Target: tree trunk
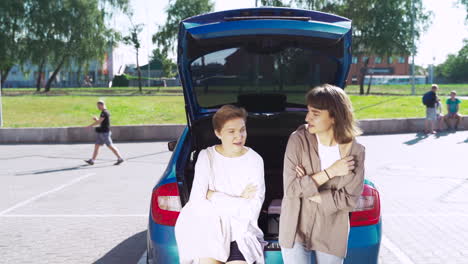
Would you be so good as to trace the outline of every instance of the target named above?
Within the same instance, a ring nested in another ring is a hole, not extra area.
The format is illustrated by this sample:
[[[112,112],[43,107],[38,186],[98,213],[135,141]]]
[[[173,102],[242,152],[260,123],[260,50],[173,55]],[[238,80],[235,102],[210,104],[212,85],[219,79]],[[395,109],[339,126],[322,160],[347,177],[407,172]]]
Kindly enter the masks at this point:
[[[369,58],[365,63],[363,68],[361,68],[360,79],[360,95],[363,95],[364,93],[364,83],[365,77],[367,73],[368,68]]]
[[[4,88],[4,84],[12,67],[13,66],[9,66],[5,68],[0,70],[1,78],[0,83],[2,88]]]
[[[372,81],[373,75],[372,73],[370,76],[370,78],[367,90],[366,95],[369,95]]]
[[[81,80],[81,75],[82,67],[80,63],[80,67],[79,65],[76,77],[77,79],[76,78],[78,88],[81,88],[82,78]]]
[[[136,56],[137,68],[138,78],[139,88],[139,92],[142,93],[142,88],[141,77],[141,73],[139,65],[138,54],[139,56],[138,47],[136,50]]]
[[[59,64],[47,82],[45,88],[45,92],[49,92],[51,87],[52,82],[55,80],[56,76],[60,70],[64,63],[66,58],[66,56],[64,56]]]
[[[42,72],[45,64],[45,60],[43,60],[39,66],[38,70],[38,74],[36,84],[36,92],[40,92],[41,86],[42,76]]]

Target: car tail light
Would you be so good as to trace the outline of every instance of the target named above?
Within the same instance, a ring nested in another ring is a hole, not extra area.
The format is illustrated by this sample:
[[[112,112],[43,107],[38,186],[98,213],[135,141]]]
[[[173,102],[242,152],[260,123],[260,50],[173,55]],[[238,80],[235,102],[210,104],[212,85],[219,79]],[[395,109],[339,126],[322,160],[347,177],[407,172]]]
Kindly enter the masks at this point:
[[[159,224],[163,225],[174,226],[179,215],[181,209],[181,205],[177,182],[168,184],[162,185],[155,189],[152,194],[151,209],[151,214],[153,221]]]
[[[380,201],[379,194],[377,190],[370,186],[365,184],[363,191],[359,199],[357,206],[351,214],[350,221],[350,226],[364,226],[373,225],[378,223],[380,219]]]

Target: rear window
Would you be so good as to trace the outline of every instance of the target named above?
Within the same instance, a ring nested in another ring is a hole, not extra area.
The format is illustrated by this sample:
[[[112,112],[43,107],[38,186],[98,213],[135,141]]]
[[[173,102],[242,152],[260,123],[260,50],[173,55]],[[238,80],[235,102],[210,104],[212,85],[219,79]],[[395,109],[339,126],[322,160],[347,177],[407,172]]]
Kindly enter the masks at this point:
[[[307,48],[271,45],[271,46],[247,46],[235,47],[211,52],[194,60],[191,64],[192,83],[199,106],[206,108],[215,108],[225,104],[235,104],[239,102],[239,98],[252,95],[261,101],[262,95],[270,95],[264,98],[272,98],[276,95],[284,98],[286,107],[303,107],[305,103],[305,93],[314,86],[325,83],[335,84],[339,65],[338,59]]]

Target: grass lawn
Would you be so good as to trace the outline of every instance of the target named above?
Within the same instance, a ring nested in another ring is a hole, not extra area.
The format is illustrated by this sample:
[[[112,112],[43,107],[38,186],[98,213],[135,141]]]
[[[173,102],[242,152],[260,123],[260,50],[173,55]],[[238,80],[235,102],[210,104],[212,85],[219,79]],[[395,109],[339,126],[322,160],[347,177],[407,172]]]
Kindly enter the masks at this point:
[[[115,87],[111,88],[101,87],[83,87],[79,88],[53,88],[47,93],[43,92],[37,93],[35,88],[3,88],[3,94],[7,96],[20,95],[78,95],[89,96],[112,95],[120,95],[124,96],[137,95],[141,95],[139,92],[138,87]],[[411,95],[411,85],[371,85],[370,95]],[[143,95],[159,95],[182,94],[182,87],[143,87]],[[456,90],[459,96],[468,96],[468,84],[439,84],[439,95],[444,96],[449,94],[451,90]],[[429,83],[424,85],[415,85],[416,91],[416,95],[422,95],[430,89]],[[359,95],[359,85],[348,85],[344,90],[349,94]],[[300,86],[299,90],[308,90]],[[367,90],[367,86],[364,87],[365,93]],[[237,91],[238,87],[233,89]],[[225,87],[221,89],[227,89]]]
[[[73,126],[84,126],[92,123],[92,117],[100,114],[96,107],[97,100],[101,99],[105,100],[111,113],[111,125],[118,125],[157,124],[180,123],[185,123],[186,121],[184,110],[183,96],[117,96],[103,97],[81,96],[16,96],[2,97],[3,107],[4,127],[50,127]]]
[[[135,96],[148,95],[167,95],[182,94],[182,87],[142,87],[142,93],[140,93],[138,87],[114,87],[110,88],[102,87],[91,87],[69,88],[56,88],[52,87],[50,91],[46,93],[42,90],[41,92],[36,92],[36,88],[6,88],[2,89],[3,95],[8,96],[40,95],[45,96],[61,96],[65,95],[72,96],[99,96],[103,95],[126,96],[130,96],[137,95]]]
[[[183,96],[57,96],[26,95],[22,96],[2,96],[3,107],[4,127],[46,127],[79,126],[89,125],[92,121],[92,117],[100,114],[96,108],[95,102],[100,99],[105,100],[111,113],[112,125],[161,124],[179,124],[186,123]],[[390,118],[422,117],[426,114],[420,96],[363,96],[351,95],[357,119]],[[468,115],[468,109],[463,102],[460,107],[462,115]]]
[[[411,95],[411,85],[371,85],[370,95]],[[449,95],[450,91],[456,90],[458,95],[468,96],[468,84],[439,84],[439,95],[444,96]],[[422,95],[426,92],[430,90],[431,84],[426,84],[424,85],[415,85],[416,95]],[[350,94],[359,94],[359,85],[350,85],[345,88],[346,92]],[[364,90],[366,93],[367,89],[367,85],[365,85]]]

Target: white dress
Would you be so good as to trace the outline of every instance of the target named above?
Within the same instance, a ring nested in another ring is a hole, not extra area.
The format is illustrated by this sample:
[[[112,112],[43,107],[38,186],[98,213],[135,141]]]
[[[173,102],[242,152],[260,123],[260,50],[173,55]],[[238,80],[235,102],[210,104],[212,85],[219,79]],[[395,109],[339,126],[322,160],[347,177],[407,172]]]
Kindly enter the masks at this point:
[[[236,241],[240,250],[248,264],[255,263],[260,264],[264,263],[263,248],[264,244],[263,233],[258,226],[257,222],[264,199],[265,191],[263,158],[250,148],[243,156],[232,158],[223,156],[212,146],[200,152],[195,168],[195,174],[189,201],[182,210],[176,223],[175,232],[179,253],[180,263],[197,263],[199,258],[212,258],[225,262],[229,255],[230,241]],[[246,186],[251,183],[257,186],[257,191],[253,199],[246,199],[239,197]],[[205,199],[208,189],[215,191],[210,200]]]

